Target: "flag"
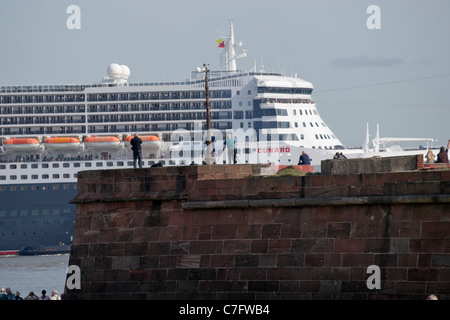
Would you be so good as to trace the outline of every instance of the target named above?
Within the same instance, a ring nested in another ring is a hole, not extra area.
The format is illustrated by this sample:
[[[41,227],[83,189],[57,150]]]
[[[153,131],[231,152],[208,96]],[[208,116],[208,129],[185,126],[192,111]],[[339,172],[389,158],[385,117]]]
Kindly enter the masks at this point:
[[[223,48],[225,47],[223,39],[220,39],[216,40],[217,45],[218,43],[218,48]]]

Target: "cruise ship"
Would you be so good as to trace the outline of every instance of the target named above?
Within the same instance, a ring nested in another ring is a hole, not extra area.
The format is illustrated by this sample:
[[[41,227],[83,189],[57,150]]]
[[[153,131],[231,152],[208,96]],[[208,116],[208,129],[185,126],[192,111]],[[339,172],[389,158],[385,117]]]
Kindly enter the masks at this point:
[[[100,83],[81,85],[50,85],[0,86],[0,251],[17,250],[23,247],[57,246],[71,243],[76,207],[68,202],[76,195],[77,172],[84,170],[133,168],[132,154],[129,141],[135,132],[142,138],[143,167],[177,165],[205,164],[208,137],[212,137],[214,151],[211,163],[226,164],[228,159],[224,141],[229,135],[235,140],[236,163],[274,163],[278,165],[296,165],[303,149],[311,156],[313,166],[318,167],[321,160],[331,158],[338,150],[354,157],[372,154],[369,150],[347,150],[321,117],[312,98],[313,84],[296,76],[290,77],[253,68],[246,72],[238,70],[236,61],[248,54],[241,48],[242,42],[235,41],[233,21],[230,21],[230,35],[215,42],[220,49],[220,71],[209,71],[207,66],[196,68],[187,80],[176,82],[129,83],[130,68],[114,62],[107,67],[107,74]],[[210,110],[210,135],[207,135],[206,100]],[[205,86],[207,82],[209,88],[207,96]]]

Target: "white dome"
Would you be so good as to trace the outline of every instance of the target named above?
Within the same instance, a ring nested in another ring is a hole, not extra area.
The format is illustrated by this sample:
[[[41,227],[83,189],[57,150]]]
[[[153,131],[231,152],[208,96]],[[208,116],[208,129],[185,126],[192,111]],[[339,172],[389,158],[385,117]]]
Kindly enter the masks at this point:
[[[111,78],[120,78],[122,75],[122,69],[120,65],[116,63],[113,63],[108,66],[107,73]]]
[[[127,80],[130,75],[130,71],[129,67],[125,65],[121,65],[120,68],[121,66],[122,78]]]

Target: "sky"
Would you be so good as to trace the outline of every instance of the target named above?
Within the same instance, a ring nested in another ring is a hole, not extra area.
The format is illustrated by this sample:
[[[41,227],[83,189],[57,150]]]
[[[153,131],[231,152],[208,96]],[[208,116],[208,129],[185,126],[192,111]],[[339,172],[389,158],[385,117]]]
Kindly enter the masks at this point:
[[[242,48],[247,50],[247,57],[237,60],[238,69],[245,71],[252,69],[255,60],[258,69],[292,75],[296,73],[314,86],[313,97],[322,118],[345,146],[362,146],[367,122],[373,138],[378,123],[381,137],[437,138],[436,146],[445,145],[450,137],[450,0],[419,1],[413,0],[273,0],[166,0],[162,1],[146,0],[1,0],[0,5],[0,85],[85,84],[101,82],[110,63],[127,64],[131,71],[129,82],[176,81],[188,79],[191,71],[205,63],[218,70],[220,50],[215,41],[229,32],[229,18],[234,20],[235,40],[244,42]],[[67,9],[72,5],[79,7],[79,15],[74,16],[75,12]],[[79,28],[69,28],[68,24],[79,22]],[[377,5],[378,11],[367,10],[372,5]]]

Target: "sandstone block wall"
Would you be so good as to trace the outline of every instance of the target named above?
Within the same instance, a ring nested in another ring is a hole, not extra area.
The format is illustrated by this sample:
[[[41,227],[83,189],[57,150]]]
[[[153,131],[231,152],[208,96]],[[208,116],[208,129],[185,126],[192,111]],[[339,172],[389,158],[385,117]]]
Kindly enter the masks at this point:
[[[73,200],[77,205],[74,239],[69,264],[78,265],[81,271],[81,290],[66,290],[65,299],[371,299],[424,299],[429,293],[437,294],[442,300],[450,297],[450,171],[419,171],[367,174],[291,176],[277,177],[254,176],[261,171],[261,166],[243,165],[214,165],[83,172],[79,174],[78,194]],[[368,290],[366,282],[369,275],[366,271],[369,265],[378,265],[381,271],[381,289]]]

